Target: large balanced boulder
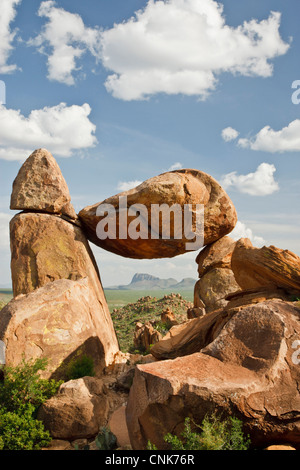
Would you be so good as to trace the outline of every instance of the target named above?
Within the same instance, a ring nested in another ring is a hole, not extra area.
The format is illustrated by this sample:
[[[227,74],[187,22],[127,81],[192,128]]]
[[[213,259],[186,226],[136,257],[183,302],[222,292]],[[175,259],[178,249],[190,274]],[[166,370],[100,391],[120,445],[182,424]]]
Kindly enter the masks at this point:
[[[45,402],[39,409],[37,418],[43,422],[44,426],[50,433],[53,438],[67,440],[71,441],[82,438],[91,438],[98,434],[100,427],[104,427],[107,423],[109,408],[109,402],[106,388],[101,379],[90,377],[86,377],[76,380],[71,380],[61,385],[56,395]]]
[[[268,445],[287,442],[295,447],[300,448],[300,405],[299,384],[300,378],[298,341],[300,336],[300,309],[296,304],[277,300],[270,300],[237,309],[214,340],[201,349],[198,353],[174,359],[137,366],[133,384],[131,388],[126,413],[130,439],[133,449],[145,449],[149,440],[159,449],[168,448],[163,436],[170,432],[179,436],[183,429],[184,421],[187,416],[191,417],[195,423],[200,424],[205,416],[217,411],[223,418],[234,415],[243,421],[245,432],[250,434],[251,441],[254,448],[264,448]]]
[[[12,191],[10,208],[14,210],[34,210],[42,212],[44,211],[54,214],[59,214],[67,216],[74,220],[77,217],[72,204],[67,184],[55,159],[46,149],[38,149],[32,153],[21,167],[17,176],[13,183],[13,191]]]
[[[273,246],[258,248],[254,247],[249,239],[240,239],[236,244],[235,248],[232,255],[232,268],[236,280],[242,289],[252,289],[266,287],[271,288],[283,288],[290,292],[300,293],[300,258],[289,250],[283,250]]]
[[[67,366],[71,360],[85,354],[93,358],[96,371],[100,374],[113,360],[114,356],[118,350],[118,344],[111,324],[88,279],[84,278],[77,281],[62,279],[47,283],[46,285],[26,295],[21,295],[11,300],[0,312],[0,339],[6,345],[6,362],[10,365],[18,365],[23,359],[28,360],[39,357],[48,358],[48,367],[44,374],[45,377],[53,376],[57,377],[65,376]]]
[[[78,215],[85,227],[88,239],[100,247],[125,257],[142,259],[172,257],[182,254],[190,250],[197,250],[201,247],[196,242],[191,248],[187,245],[197,241],[191,240],[190,233],[185,233],[181,219],[181,230],[179,230],[172,213],[169,221],[168,217],[160,220],[159,224],[154,224],[153,210],[159,211],[159,207],[164,204],[167,212],[174,205],[180,208],[180,216],[182,220],[186,204],[191,206],[193,217],[192,232],[197,234],[198,238],[201,242],[201,246],[212,243],[232,231],[237,221],[236,211],[232,202],[220,185],[210,176],[198,170],[185,169],[165,173],[147,180],[135,188],[109,198],[100,203],[84,208]],[[101,239],[97,233],[97,227],[100,222],[106,219],[107,214],[97,215],[97,208],[106,204],[110,205],[115,212],[112,216],[112,223],[115,223],[116,231]],[[140,227],[134,240],[130,235],[130,227],[132,223],[137,224],[135,215],[130,214],[130,209],[135,205],[142,205],[144,210],[140,213],[139,220]],[[197,204],[204,206],[204,225],[196,217]],[[127,204],[122,207],[120,198]],[[138,232],[143,233],[141,238]]]

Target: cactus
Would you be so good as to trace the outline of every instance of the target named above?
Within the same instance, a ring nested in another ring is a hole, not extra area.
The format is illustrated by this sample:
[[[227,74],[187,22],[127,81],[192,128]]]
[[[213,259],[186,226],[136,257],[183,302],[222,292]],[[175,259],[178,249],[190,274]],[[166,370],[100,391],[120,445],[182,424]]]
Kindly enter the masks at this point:
[[[99,433],[97,436],[95,441],[97,446],[99,450],[111,450],[116,448],[117,442],[116,436],[108,429],[104,427],[102,428],[101,428]]]

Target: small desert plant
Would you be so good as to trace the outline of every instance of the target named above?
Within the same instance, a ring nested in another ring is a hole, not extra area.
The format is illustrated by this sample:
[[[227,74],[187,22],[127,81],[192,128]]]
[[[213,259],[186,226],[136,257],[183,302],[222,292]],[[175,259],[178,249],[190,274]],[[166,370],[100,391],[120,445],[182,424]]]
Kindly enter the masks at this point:
[[[117,445],[117,439],[115,435],[111,432],[109,428],[103,427],[102,427],[99,432],[95,440],[96,447],[100,450],[112,450],[116,449]],[[83,450],[90,450],[90,444],[88,444],[84,446]],[[79,446],[75,445],[75,450],[79,450]]]
[[[117,441],[116,437],[109,429],[104,427],[105,428],[101,428],[99,433],[96,438],[96,444],[99,450],[111,450],[115,449],[117,445]]]
[[[191,419],[186,417],[184,429],[181,435],[182,439],[175,435],[168,433],[163,439],[170,445],[172,450],[246,450],[250,447],[250,442],[249,438],[244,436],[242,426],[242,422],[235,417],[231,417],[225,420],[222,420],[214,414],[213,415],[205,417],[200,426],[193,423],[194,427],[198,428],[199,432],[192,431]],[[149,442],[147,448],[150,450],[155,450],[155,446]]]
[[[90,356],[84,355],[72,360],[69,365],[67,371],[67,377],[69,380],[78,379],[83,377],[88,376],[92,377],[95,376],[94,363],[93,359]]]
[[[41,379],[39,372],[46,369],[47,359],[37,359],[26,362],[24,357],[22,361],[18,366],[4,366],[4,380],[0,385],[0,449],[9,450],[36,450],[48,445],[52,439],[49,432],[44,430],[43,423],[36,419],[37,410],[42,403],[55,394],[61,383],[53,380],[49,380]]]

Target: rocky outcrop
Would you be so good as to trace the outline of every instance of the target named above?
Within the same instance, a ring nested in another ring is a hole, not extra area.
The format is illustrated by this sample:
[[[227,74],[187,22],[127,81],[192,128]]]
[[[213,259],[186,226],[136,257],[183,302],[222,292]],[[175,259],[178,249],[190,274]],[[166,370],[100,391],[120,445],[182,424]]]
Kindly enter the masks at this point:
[[[159,341],[163,337],[153,326],[151,322],[147,322],[143,325],[141,322],[137,322],[134,334],[134,338],[133,340],[135,348],[141,351],[149,351],[151,346]]]
[[[168,307],[166,309],[162,311],[161,316],[161,321],[162,323],[167,325],[168,326],[173,326],[177,324],[178,324],[178,322],[172,310]]]
[[[195,216],[196,204],[204,204],[204,245],[210,244],[232,231],[237,221],[237,216],[233,203],[219,184],[210,176],[200,171],[186,169],[165,173],[150,179],[133,189],[111,197],[102,202],[87,207],[80,211],[79,216],[85,228],[90,241],[107,250],[125,257],[142,259],[161,258],[173,257],[188,251],[186,244],[192,242],[180,229],[180,238],[174,227],[174,219],[171,213],[171,223],[167,218],[156,227],[153,221],[151,206],[164,204],[170,207],[174,204],[178,204],[183,214],[184,205],[191,204]],[[98,223],[107,216],[97,216],[96,212],[100,204],[108,204],[115,208],[117,229],[115,239],[109,238],[101,240],[97,237],[96,230]],[[133,239],[127,236],[128,228],[136,217],[129,214],[129,208],[135,204],[142,204],[146,209],[146,215],[142,214],[139,220],[145,231],[145,238]],[[126,197],[127,205],[123,210],[119,207],[120,197]],[[122,231],[126,232],[124,237],[120,235],[120,225]],[[170,240],[163,235],[170,232]],[[196,232],[195,219],[192,232]],[[194,251],[200,248],[195,246]]]
[[[198,352],[209,343],[215,339],[224,325],[229,319],[235,311],[219,310],[210,313],[201,317],[197,317],[178,325],[172,327],[166,335],[158,342],[152,346],[151,353],[157,360],[174,359],[177,357],[188,355]]]
[[[190,416],[196,423],[200,424],[205,415],[217,411],[225,416],[234,415],[243,421],[245,432],[250,434],[253,447],[265,448],[269,444],[285,443],[300,448],[300,429],[299,362],[295,360],[295,345],[300,336],[300,309],[294,304],[274,299],[237,309],[213,341],[194,354],[174,359],[138,366],[131,389],[127,409],[127,421],[131,443],[134,449],[145,449],[148,439],[160,449],[164,449],[167,445],[163,438],[169,431],[178,435],[182,432],[185,417]]]
[[[198,255],[196,259],[198,266],[199,279],[195,285],[194,292],[194,308],[200,307],[204,304],[205,311],[208,313],[218,309],[223,308],[227,305],[228,301],[226,297],[235,292],[240,291],[240,287],[237,283],[231,268],[231,262],[232,254],[234,250],[236,242],[227,235],[219,240],[205,247]]]
[[[49,430],[52,437],[56,439],[72,441],[76,439],[93,437],[98,434],[99,428],[107,424],[109,409],[108,397],[106,388],[102,381],[93,377],[85,377],[83,378],[69,381],[61,385],[56,395],[42,404],[39,409],[37,418],[43,422],[45,429]]]
[[[23,357],[27,360],[38,357],[46,357],[49,361],[47,370],[43,377],[55,376],[56,377],[65,376],[67,364],[78,356],[86,354],[93,358],[96,369],[99,375],[107,365],[112,362],[118,346],[116,342],[114,332],[88,279],[84,278],[77,281],[62,279],[51,282],[27,295],[21,295],[15,298],[1,311],[0,322],[0,337],[6,346],[6,360],[8,365],[16,365],[20,363]]]
[[[60,279],[66,279],[77,280],[84,277],[88,277],[100,300],[104,305],[105,301],[97,266],[85,236],[81,228],[55,215],[36,213],[19,213],[10,221],[11,257],[11,270],[14,296],[28,293],[48,283]]]
[[[32,153],[21,167],[17,176],[13,183],[13,191],[12,191],[10,208],[14,210],[26,210],[43,212],[44,211],[53,214],[58,214],[66,216],[72,219],[78,218],[71,203],[71,199],[66,182],[57,163],[51,154],[45,149],[38,149]]]
[[[194,297],[197,297],[204,303],[205,307],[206,313],[225,307],[228,303],[227,296],[232,293],[240,290],[239,286],[236,282],[234,275],[231,269],[221,268],[216,268],[209,271],[195,284],[194,293]]]
[[[232,255],[232,267],[236,280],[242,289],[246,289],[267,288],[272,289],[281,288],[296,294],[300,293],[300,258],[296,255],[288,250],[283,250],[273,246],[258,248],[254,247],[249,239],[240,239],[236,245]]]
[[[198,266],[198,270],[199,278],[201,278],[212,269],[231,269],[231,262],[232,254],[234,250],[236,243],[230,236],[225,236],[213,243],[208,245],[200,251],[196,259],[196,263]]]

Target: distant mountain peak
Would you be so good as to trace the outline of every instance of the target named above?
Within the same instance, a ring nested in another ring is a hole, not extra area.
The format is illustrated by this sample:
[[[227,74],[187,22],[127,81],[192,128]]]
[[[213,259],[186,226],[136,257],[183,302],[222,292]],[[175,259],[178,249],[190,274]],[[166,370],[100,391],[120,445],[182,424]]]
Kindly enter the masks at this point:
[[[132,279],[131,284],[133,284],[137,282],[144,281],[158,281],[161,280],[157,277],[153,276],[149,274],[143,273],[135,273]]]
[[[184,289],[193,289],[197,279],[188,278],[184,278],[179,282],[173,278],[163,279],[151,275],[146,273],[135,273],[130,284],[127,285],[123,285],[107,287],[105,288],[109,290],[116,289],[127,290],[156,289],[170,289],[175,290],[179,288]]]

